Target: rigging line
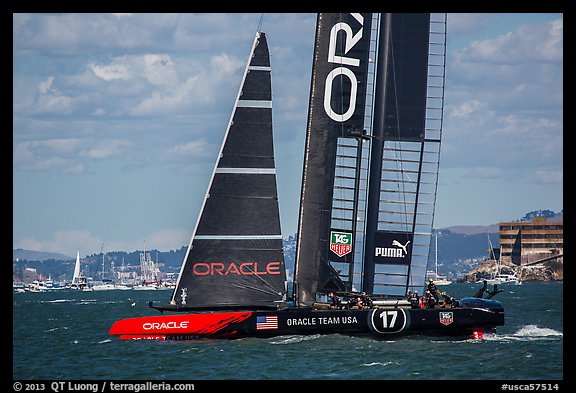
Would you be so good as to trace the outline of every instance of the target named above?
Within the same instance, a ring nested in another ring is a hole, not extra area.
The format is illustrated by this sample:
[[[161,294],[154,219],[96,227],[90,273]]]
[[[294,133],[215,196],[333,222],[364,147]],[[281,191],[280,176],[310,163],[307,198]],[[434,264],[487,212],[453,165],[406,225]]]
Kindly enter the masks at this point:
[[[258,25],[257,31],[259,32],[263,31],[260,29],[262,28],[264,13],[262,13],[260,17],[260,19]]]

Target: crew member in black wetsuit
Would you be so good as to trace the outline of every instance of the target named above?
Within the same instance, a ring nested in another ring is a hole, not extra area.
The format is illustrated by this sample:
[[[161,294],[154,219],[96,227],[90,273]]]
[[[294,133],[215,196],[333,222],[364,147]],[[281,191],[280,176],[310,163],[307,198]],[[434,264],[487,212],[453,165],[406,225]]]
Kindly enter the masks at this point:
[[[341,304],[340,300],[334,293],[330,292],[328,295],[331,301],[331,307],[335,309],[340,309]]]
[[[440,304],[441,309],[442,308],[451,307],[455,307],[456,300],[445,292],[442,292],[441,294],[443,298],[443,300]]]
[[[363,306],[363,308],[371,308],[372,304],[372,300],[369,298],[365,292],[361,292],[360,298]]]
[[[407,300],[409,300],[412,308],[419,308],[419,298],[418,293],[417,291],[413,292],[409,291],[408,293]]]
[[[426,308],[435,308],[435,306],[437,303],[436,299],[428,289],[426,292],[426,298],[425,300],[426,304]]]

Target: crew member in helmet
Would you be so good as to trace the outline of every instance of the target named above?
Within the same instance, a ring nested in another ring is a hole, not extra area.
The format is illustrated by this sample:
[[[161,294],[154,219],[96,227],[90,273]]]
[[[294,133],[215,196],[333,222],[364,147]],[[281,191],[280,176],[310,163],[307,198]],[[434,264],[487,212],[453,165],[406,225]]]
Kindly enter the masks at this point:
[[[439,300],[439,296],[440,292],[434,283],[432,279],[429,279],[429,283],[428,284],[427,289],[434,298],[436,302],[437,304]]]

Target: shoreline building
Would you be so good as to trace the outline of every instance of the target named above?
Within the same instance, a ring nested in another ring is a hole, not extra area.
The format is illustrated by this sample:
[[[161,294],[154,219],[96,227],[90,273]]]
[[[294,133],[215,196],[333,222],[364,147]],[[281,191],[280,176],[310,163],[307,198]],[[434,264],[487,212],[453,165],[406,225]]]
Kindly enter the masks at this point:
[[[520,266],[543,262],[547,260],[563,258],[563,221],[557,222],[547,221],[545,217],[536,217],[531,221],[505,222],[499,223],[500,247],[501,257],[503,262]]]

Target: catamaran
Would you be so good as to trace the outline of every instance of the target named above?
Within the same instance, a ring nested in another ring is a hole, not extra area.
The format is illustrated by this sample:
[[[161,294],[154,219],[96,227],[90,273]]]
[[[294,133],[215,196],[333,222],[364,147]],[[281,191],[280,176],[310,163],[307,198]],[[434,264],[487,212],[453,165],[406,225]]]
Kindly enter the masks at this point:
[[[271,67],[266,33],[257,32],[216,164],[169,304],[149,306],[162,314],[122,319],[114,323],[109,333],[123,339],[182,340],[204,338],[272,337],[281,335],[340,334],[385,337],[408,334],[459,335],[482,337],[483,333],[504,324],[504,308],[498,300],[466,297],[444,307],[427,307],[418,301],[425,292],[425,279],[435,206],[442,129],[446,28],[446,14],[421,13],[377,14],[365,13],[319,13],[317,19],[298,226],[296,256],[292,296],[288,299],[275,170],[272,111]],[[361,295],[369,300],[369,306],[352,302]],[[340,301],[330,304],[328,295]]]

